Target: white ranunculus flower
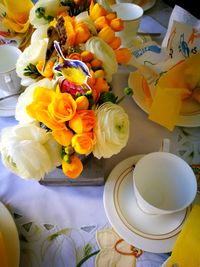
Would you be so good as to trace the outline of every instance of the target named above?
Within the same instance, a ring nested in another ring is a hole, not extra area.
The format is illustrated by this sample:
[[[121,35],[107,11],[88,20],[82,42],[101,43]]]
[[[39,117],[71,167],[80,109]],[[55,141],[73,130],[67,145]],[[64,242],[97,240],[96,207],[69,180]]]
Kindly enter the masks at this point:
[[[122,148],[126,146],[129,136],[129,119],[127,114],[121,106],[114,104],[110,102],[106,102],[99,107],[96,111],[96,125],[94,130],[94,134],[96,142],[93,148],[93,152],[94,156],[100,159],[101,157],[108,158],[115,154],[119,153]]]
[[[97,37],[91,37],[86,43],[86,49],[95,54],[95,56],[103,62],[103,68],[105,71],[105,77],[108,82],[110,82],[112,79],[112,75],[117,72],[118,68],[118,64],[116,59],[115,54],[112,48],[104,41],[101,38]]]
[[[5,166],[13,172],[19,176],[25,179],[32,179],[39,180],[43,178],[45,174],[53,170],[56,166],[60,165],[61,161],[61,146],[55,141],[50,132],[48,132],[44,129],[32,124],[27,124],[25,125],[19,125],[2,129],[0,139],[0,151],[2,155],[2,160]]]
[[[47,78],[45,78],[27,87],[25,91],[19,96],[16,107],[15,112],[15,116],[16,120],[23,124],[24,123],[31,123],[35,121],[35,119],[29,116],[26,111],[26,107],[33,101],[33,94],[36,87],[43,87],[54,90],[56,86],[56,81],[54,80],[50,80]]]
[[[50,25],[43,25],[41,26],[34,31],[31,37],[31,44],[34,42],[38,42],[38,41],[43,39],[46,38],[47,38],[47,30],[49,26]]]
[[[16,64],[16,71],[19,77],[29,79],[30,84],[36,81],[24,75],[24,70],[30,63],[34,65],[38,63],[40,60],[44,62],[45,60],[46,53],[48,42],[48,38],[44,38],[46,39],[38,40],[37,42],[33,42],[30,46],[26,47],[22,54],[19,57]]]
[[[31,10],[29,15],[30,23],[36,28],[40,27],[42,25],[48,24],[49,22],[48,20],[43,18],[44,17],[38,17],[36,14],[36,10],[39,8],[43,8],[43,9],[45,12],[45,17],[50,16],[55,17],[61,12],[66,10],[66,6],[62,6],[60,0],[39,0],[34,6]]]

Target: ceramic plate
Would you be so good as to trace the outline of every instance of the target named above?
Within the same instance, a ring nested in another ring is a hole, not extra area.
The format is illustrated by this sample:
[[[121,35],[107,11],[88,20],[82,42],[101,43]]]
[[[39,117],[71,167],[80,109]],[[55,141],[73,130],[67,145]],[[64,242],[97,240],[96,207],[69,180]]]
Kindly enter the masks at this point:
[[[18,96],[13,96],[13,97],[0,101],[0,117],[5,117],[14,116],[15,114],[15,109],[18,98]],[[0,90],[0,98],[5,96]]]
[[[176,124],[177,126],[192,127],[196,127],[200,126],[200,106],[196,101],[190,100],[186,100],[188,101],[184,101],[180,116],[179,116]],[[145,101],[145,97],[143,89],[143,76],[137,71],[130,73],[128,81],[129,87],[133,88],[133,98],[136,103],[141,109],[147,113],[149,113],[149,107],[146,103]]]
[[[156,1],[157,0],[133,0],[132,2],[142,7],[144,11],[146,11],[153,7],[155,5]]]
[[[121,237],[129,243],[143,250],[156,253],[164,253],[172,251],[172,248],[182,227],[184,222],[192,208],[190,207],[174,214],[162,215],[149,215],[143,212],[138,206],[135,199],[133,188],[133,178],[132,174],[134,169],[133,165],[143,156],[138,154],[137,156],[133,156],[119,163],[111,172],[106,182],[104,192],[104,207],[108,218],[111,224]]]
[[[0,231],[2,234],[4,238],[4,242],[5,244],[6,250],[8,253],[8,267],[17,267],[19,266],[20,250],[19,239],[17,229],[14,221],[10,213],[6,207],[0,201]]]

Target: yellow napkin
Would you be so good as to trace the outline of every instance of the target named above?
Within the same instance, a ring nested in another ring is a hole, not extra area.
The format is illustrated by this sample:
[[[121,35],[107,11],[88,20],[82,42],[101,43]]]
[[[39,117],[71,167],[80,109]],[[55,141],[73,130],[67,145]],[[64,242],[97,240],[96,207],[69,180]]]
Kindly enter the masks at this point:
[[[171,267],[176,264],[180,267],[199,267],[200,265],[200,205],[195,205],[192,210],[185,223],[180,234],[179,235],[174,247],[171,255],[170,260],[167,266]]]
[[[2,233],[0,231],[0,266],[3,267],[8,267],[8,264],[6,251],[4,242]]]
[[[31,0],[25,0],[27,1],[21,0],[2,0],[3,4],[5,7],[6,12],[6,16],[3,20],[2,23],[9,29],[17,33],[24,33],[28,30],[29,26],[29,13],[31,9],[33,6],[33,4]]]
[[[192,91],[197,85],[200,80],[200,53],[199,53],[191,57],[178,64],[161,76],[156,87],[156,92],[150,111],[149,115],[149,119],[167,128],[172,131],[176,123],[178,117],[180,113],[181,106],[184,99],[190,95]]]

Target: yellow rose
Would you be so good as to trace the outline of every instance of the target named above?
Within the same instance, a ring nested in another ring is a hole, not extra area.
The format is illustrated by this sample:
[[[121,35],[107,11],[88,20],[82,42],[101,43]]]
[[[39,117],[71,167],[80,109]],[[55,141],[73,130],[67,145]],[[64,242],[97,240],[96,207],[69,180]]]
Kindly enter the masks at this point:
[[[53,118],[60,123],[65,122],[71,119],[75,114],[77,106],[76,102],[73,98],[69,93],[64,93],[56,92],[51,102],[48,107],[48,110]]]

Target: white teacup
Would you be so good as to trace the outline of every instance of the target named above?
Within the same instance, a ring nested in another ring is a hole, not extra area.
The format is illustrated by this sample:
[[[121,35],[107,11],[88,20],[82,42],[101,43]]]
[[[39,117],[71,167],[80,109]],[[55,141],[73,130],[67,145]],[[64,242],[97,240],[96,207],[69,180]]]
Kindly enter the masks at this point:
[[[0,60],[1,58],[0,65],[0,91],[1,91],[6,95],[17,93],[20,90],[21,80],[18,76],[16,72],[16,64],[17,60],[22,52],[16,47],[8,45],[1,45],[0,48]]]
[[[123,20],[124,24],[124,29],[116,34],[121,38],[123,48],[124,47],[126,47],[131,49],[134,45],[134,41],[138,30],[143,13],[143,9],[139,6],[135,4],[131,3],[119,3],[111,6],[112,10],[117,13],[117,16]]]
[[[137,203],[140,208],[145,212],[149,214],[153,214],[157,215],[174,213],[182,210],[189,206],[193,201],[196,195],[197,191],[197,184],[195,175],[192,169],[184,160],[177,156],[173,154],[166,152],[154,152],[146,155],[139,160],[135,167],[133,174],[134,191]]]

